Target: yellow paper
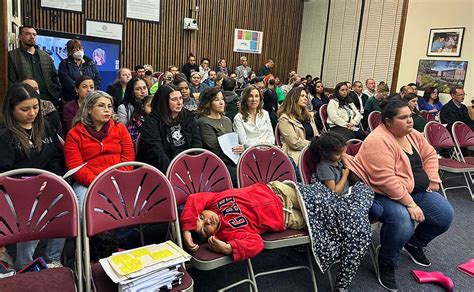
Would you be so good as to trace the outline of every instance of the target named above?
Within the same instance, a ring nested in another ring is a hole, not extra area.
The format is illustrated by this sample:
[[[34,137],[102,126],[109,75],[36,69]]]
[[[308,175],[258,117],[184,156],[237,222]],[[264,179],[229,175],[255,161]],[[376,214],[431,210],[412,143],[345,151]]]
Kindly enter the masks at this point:
[[[159,260],[164,259],[173,255],[173,253],[169,250],[165,249],[152,253],[151,255],[154,260]]]
[[[128,261],[132,259],[132,257],[128,254],[121,254],[117,255],[111,256],[111,260],[112,260],[114,264],[119,265],[123,264]]]
[[[141,257],[146,255],[150,255],[150,251],[148,249],[144,248],[140,249],[139,249],[132,251],[132,255],[135,257]]]

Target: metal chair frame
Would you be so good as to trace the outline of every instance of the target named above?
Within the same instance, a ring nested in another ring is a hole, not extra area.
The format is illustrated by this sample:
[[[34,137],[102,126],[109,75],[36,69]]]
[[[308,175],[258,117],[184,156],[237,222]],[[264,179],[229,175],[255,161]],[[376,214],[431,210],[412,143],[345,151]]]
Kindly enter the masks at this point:
[[[176,195],[178,204],[185,203],[183,196],[188,196],[193,193],[204,192],[221,191],[232,188],[232,181],[229,173],[225,165],[219,157],[213,153],[207,150],[199,148],[192,148],[184,151],[177,155],[171,162],[167,170],[166,175],[172,185]],[[216,258],[209,260],[202,260],[193,256],[191,260],[191,265],[199,270],[211,270],[234,263],[230,256],[216,254]],[[249,284],[254,291],[258,291],[252,265],[250,259],[246,260],[247,278],[233,283],[217,291],[224,291],[243,284]],[[212,177],[204,179],[203,174],[208,166],[208,160],[204,160],[204,165],[192,164],[188,164],[189,160],[195,160],[201,155],[207,155],[208,159],[213,159],[219,166],[211,170],[211,176],[224,174],[224,178],[217,178],[212,182]],[[197,166],[203,168],[198,177],[193,176],[191,166]],[[185,173],[177,173],[177,169],[181,163],[185,169]],[[199,248],[206,248],[204,245]]]
[[[74,225],[77,225],[77,235],[75,239],[75,246],[76,244],[75,255],[76,259],[75,268],[76,281],[78,291],[81,292],[83,291],[82,273],[83,269],[82,254],[82,245],[81,234],[78,205],[76,196],[71,186],[61,177],[55,174],[45,170],[33,168],[24,168],[20,169],[17,169],[5,172],[0,174],[1,177],[7,177],[23,175],[28,175],[35,174],[40,175],[45,174],[52,177],[56,178],[68,191],[68,192],[75,203],[73,210],[75,210],[77,221]],[[38,190],[41,194],[42,189]],[[52,202],[50,206],[51,207],[54,202]],[[38,200],[40,195],[38,194]],[[60,216],[60,214],[56,216]]]

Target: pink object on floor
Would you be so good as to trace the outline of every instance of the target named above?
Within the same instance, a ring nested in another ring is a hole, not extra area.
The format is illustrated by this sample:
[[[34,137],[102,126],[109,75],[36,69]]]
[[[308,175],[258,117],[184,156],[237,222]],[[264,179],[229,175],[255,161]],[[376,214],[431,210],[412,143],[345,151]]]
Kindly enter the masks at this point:
[[[454,285],[452,279],[440,272],[432,272],[416,270],[412,270],[412,274],[416,281],[421,284],[426,283],[435,283],[445,288],[446,291],[451,292],[453,291]]]
[[[463,264],[458,265],[458,269],[462,272],[467,274],[468,275],[472,277],[474,277],[474,259],[470,259],[469,261]]]

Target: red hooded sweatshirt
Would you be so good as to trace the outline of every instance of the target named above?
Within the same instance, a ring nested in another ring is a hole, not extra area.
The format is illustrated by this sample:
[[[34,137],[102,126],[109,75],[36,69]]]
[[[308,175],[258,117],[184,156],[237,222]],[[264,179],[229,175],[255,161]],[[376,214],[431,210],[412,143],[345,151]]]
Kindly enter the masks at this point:
[[[182,229],[192,231],[196,230],[196,224],[199,214],[204,210],[209,210],[214,212],[219,216],[220,222],[218,227],[214,234],[215,238],[227,242],[232,246],[233,252],[233,261],[239,261],[254,257],[263,250],[263,241],[260,234],[270,231],[281,231],[285,230],[283,218],[283,207],[281,201],[267,185],[262,183],[258,183],[248,187],[237,189],[231,189],[217,193],[208,192],[192,194],[188,198],[183,210],[181,217]]]

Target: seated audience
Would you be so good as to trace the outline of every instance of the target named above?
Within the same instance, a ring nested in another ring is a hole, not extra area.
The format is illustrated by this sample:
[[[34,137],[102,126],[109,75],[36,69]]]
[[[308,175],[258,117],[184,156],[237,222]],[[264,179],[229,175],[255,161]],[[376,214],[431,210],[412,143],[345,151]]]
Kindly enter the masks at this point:
[[[313,112],[308,112],[306,108],[308,104],[307,92],[301,87],[297,87],[290,90],[284,101],[280,107],[278,112],[279,118],[279,129],[282,145],[282,149],[292,160],[295,166],[299,163],[299,159],[302,149],[309,144],[313,137],[318,136],[319,134],[315,124]]]
[[[191,81],[191,73],[196,72],[200,73],[199,72],[199,67],[196,63],[196,58],[194,54],[192,53],[190,53],[188,54],[187,63],[182,66],[181,73],[183,73],[189,81],[190,79]],[[172,71],[170,70],[169,70],[167,71]]]
[[[278,95],[276,91],[276,88],[275,79],[270,79],[266,87],[267,88],[263,90],[263,109],[268,112],[270,119],[272,128],[274,131],[276,127],[278,122],[278,118],[277,114],[278,110]],[[259,88],[253,85],[248,86],[252,87],[258,90],[259,90]]]
[[[177,86],[181,93],[183,100],[183,105],[185,109],[191,112],[196,113],[198,108],[198,103],[194,97],[194,96],[190,95],[189,83],[184,79],[176,78],[173,82],[174,85]]]
[[[396,98],[390,100],[382,112],[382,124],[375,129],[366,139],[355,157],[344,155],[344,164],[352,171],[370,185],[375,192],[375,198],[383,207],[384,211],[378,220],[383,223],[381,230],[381,247],[378,255],[379,271],[378,275],[380,284],[388,290],[397,290],[395,269],[399,264],[401,248],[407,252],[415,263],[422,266],[430,266],[431,262],[424,253],[424,249],[430,242],[449,228],[453,218],[453,209],[448,201],[438,192],[440,180],[438,169],[438,158],[435,150],[418,131],[413,131],[412,112],[406,102]]]
[[[8,90],[4,99],[2,111],[3,115],[3,121],[0,125],[0,172],[4,172],[21,168],[36,168],[46,170],[54,173],[60,176],[64,174],[64,161],[59,140],[56,131],[52,125],[44,119],[41,110],[40,94],[28,84],[18,83],[12,85]],[[39,241],[25,241],[17,244],[17,251],[15,267],[18,270],[32,262],[34,253]],[[62,266],[60,262],[62,252],[64,245],[64,239],[49,239],[47,243],[44,255],[49,267],[58,267]]]
[[[216,71],[212,70],[210,70],[208,74],[208,78],[203,81],[202,83],[204,83],[209,87],[214,87],[216,85],[215,82],[217,75]]]
[[[206,81],[204,80],[208,79],[209,72],[211,71],[210,64],[210,60],[207,58],[203,58],[199,67],[199,73],[200,73],[202,77],[202,81],[200,82]]]
[[[347,86],[345,82],[341,82],[336,85],[333,98],[329,101],[327,109],[328,117],[328,123],[331,131],[337,132],[347,140],[355,138],[363,140],[367,136],[360,128],[361,115],[350,98]]]
[[[192,72],[191,75],[190,79],[191,84],[190,89],[191,94],[196,98],[198,98],[201,92],[210,87],[205,83],[201,83],[201,76],[199,72]]]
[[[113,98],[105,92],[101,91],[92,91],[85,99],[81,105],[77,114],[73,122],[73,127],[69,132],[65,142],[64,149],[67,169],[69,170],[82,166],[78,171],[73,174],[74,181],[73,188],[78,199],[79,210],[81,215],[85,194],[88,187],[96,177],[96,176],[109,167],[122,162],[134,161],[135,157],[134,148],[129,134],[126,127],[122,124],[117,122],[113,119],[114,113],[113,108]],[[132,169],[130,166],[123,169]]]
[[[123,104],[118,106],[117,117],[118,122],[124,124],[127,128],[132,116],[138,116],[142,108],[142,102],[144,98],[148,95],[148,89],[144,80],[138,77],[134,77],[128,82],[125,93],[124,97]]]
[[[233,126],[234,130],[238,135],[240,144],[247,148],[254,145],[264,143],[274,145],[275,141],[274,133],[268,112],[262,108],[263,102],[262,96],[260,90],[254,86],[248,86],[242,93],[241,97],[242,99],[239,112],[234,118],[234,122]]]
[[[229,74],[229,71],[227,67],[227,63],[225,59],[220,59],[215,69],[215,70],[217,74],[221,73],[226,76],[230,75]]]
[[[120,70],[119,68],[117,75],[118,75],[118,79],[112,84],[108,85],[106,92],[111,96],[113,97],[115,109],[123,102],[124,96],[126,90],[127,84],[132,78],[132,75],[130,69],[126,68],[121,68]]]
[[[131,137],[133,145],[136,145],[138,139],[141,132],[142,127],[146,117],[151,113],[151,104],[153,99],[153,95],[146,95],[137,105],[138,109],[133,111],[127,127]]]
[[[236,165],[230,158],[225,155],[220,146],[218,141],[218,137],[224,134],[233,132],[231,120],[224,115],[225,109],[225,103],[223,94],[218,88],[214,87],[205,90],[200,97],[198,125],[201,137],[202,144],[204,148],[209,150],[216,154],[225,164],[229,171],[234,185],[237,185]],[[240,155],[244,150],[244,148],[241,144],[233,148],[233,152]]]
[[[274,66],[274,61],[271,59],[267,59],[266,63],[258,70],[257,75],[258,76],[265,76],[271,74]]]
[[[239,110],[238,107],[239,102],[240,104],[240,99],[236,92],[235,91],[236,85],[236,81],[233,79],[229,77],[224,77],[223,81],[222,82],[222,92],[226,104],[225,109],[225,116],[227,116],[232,122]]]
[[[172,85],[166,85],[159,88],[155,95],[152,105],[152,114],[147,117],[143,125],[138,148],[137,160],[153,165],[165,174],[172,159],[184,150],[202,147],[201,138],[198,130],[196,121],[193,114],[183,108],[183,101],[182,94],[176,86]]]
[[[352,86],[352,90],[349,94],[354,104],[361,114],[362,115],[364,115],[364,107],[369,97],[364,93],[362,91],[362,87],[363,89],[362,83],[359,81],[355,81]]]
[[[92,59],[84,55],[84,48],[79,40],[73,39],[67,42],[66,46],[68,58],[61,61],[59,65],[58,73],[62,91],[62,97],[63,101],[70,101],[75,99],[76,94],[75,85],[77,80],[82,76],[89,76],[93,80],[95,88],[99,89],[102,81],[101,77],[96,67],[96,65]]]
[[[474,121],[470,118],[467,107],[463,103],[465,97],[465,93],[463,88],[459,87],[452,87],[450,90],[450,94],[452,99],[443,106],[440,112],[440,120],[443,124],[447,124],[447,128],[451,131],[452,126],[456,121],[460,121],[465,123],[472,129],[474,129]]]
[[[90,92],[95,90],[95,86],[94,82],[92,78],[87,76],[80,76],[75,83],[76,96],[75,99],[70,101],[64,105],[63,112],[63,119],[64,123],[62,129],[65,138],[72,126],[73,120],[81,105],[85,98]]]
[[[373,78],[370,78],[366,79],[366,89],[362,92],[365,94],[370,98],[371,97],[375,96],[376,92],[376,83],[374,79]],[[388,90],[387,91],[388,93]]]
[[[420,114],[418,108],[417,110],[418,100],[418,96],[413,93],[409,93],[404,96],[403,100],[406,101],[409,107],[412,112],[413,126],[413,128],[421,133],[424,133],[424,128],[427,123],[427,122]]]
[[[246,56],[241,56],[240,59],[240,65],[235,68],[235,72],[237,76],[237,83],[239,88],[240,88],[247,84],[249,80],[250,74],[252,70],[250,66],[248,66],[248,61]]]
[[[51,123],[51,125],[55,128],[57,133],[61,133],[61,129],[62,127],[60,115],[55,106],[51,101],[42,99],[40,100],[41,104],[41,108],[42,114],[47,121]],[[27,78],[22,80],[21,79],[20,83],[27,84],[31,86],[38,94],[40,94],[39,87],[39,86],[36,80]]]
[[[388,87],[385,85],[378,85],[377,88],[375,95],[371,97],[369,97],[366,103],[364,108],[364,112],[363,116],[365,121],[368,121],[368,117],[371,112],[376,111],[381,111],[380,104],[384,99],[388,97],[389,91]]]
[[[432,114],[437,114],[441,109],[443,105],[442,104],[439,99],[439,93],[437,88],[435,87],[429,87],[424,91],[423,98],[418,101],[419,109],[420,111],[423,110],[427,111]]]

